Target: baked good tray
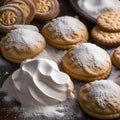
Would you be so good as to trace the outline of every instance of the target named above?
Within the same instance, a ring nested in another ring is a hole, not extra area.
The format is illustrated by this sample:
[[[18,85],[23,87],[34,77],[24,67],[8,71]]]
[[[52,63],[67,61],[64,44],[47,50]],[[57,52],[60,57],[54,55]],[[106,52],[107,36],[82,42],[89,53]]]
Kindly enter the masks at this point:
[[[53,109],[50,111],[55,111],[59,114],[55,114],[54,112],[49,114],[46,109],[46,114],[44,111],[44,114],[40,114],[39,111],[31,114],[32,113],[27,113],[21,110],[20,103],[8,97],[7,98],[7,93],[5,93],[2,91],[0,91],[0,120],[62,120],[60,119],[67,120],[98,120],[96,119],[91,117],[84,112],[79,105],[77,96],[80,89],[85,83],[71,78],[73,80],[75,87],[75,98],[73,99],[68,99],[65,101],[59,104]],[[63,0],[59,0],[60,6],[60,11],[59,16],[71,16],[79,18],[87,27],[89,32],[89,34],[92,28],[95,24],[90,20],[86,17],[84,17],[79,14],[71,7],[70,0]],[[11,75],[15,70],[19,68],[19,66],[18,64],[14,64],[6,60],[0,54],[0,87],[9,75]],[[66,50],[59,50],[47,44],[47,45],[44,51],[39,55],[36,57],[44,58],[48,58],[54,60],[59,66],[62,72],[61,63],[61,59],[64,54],[65,54]],[[120,78],[120,72],[117,68],[113,66],[112,71],[110,75],[107,79],[110,79],[120,84],[119,80]],[[49,21],[43,21],[33,20],[31,24],[34,25],[36,25],[38,27],[40,31],[44,24],[45,24]],[[110,55],[113,51],[114,48],[106,48],[102,47],[107,50]],[[1,34],[0,32],[0,38],[1,38],[6,34]],[[93,42],[90,37],[88,42]],[[120,118],[116,119],[119,120],[120,120]]]

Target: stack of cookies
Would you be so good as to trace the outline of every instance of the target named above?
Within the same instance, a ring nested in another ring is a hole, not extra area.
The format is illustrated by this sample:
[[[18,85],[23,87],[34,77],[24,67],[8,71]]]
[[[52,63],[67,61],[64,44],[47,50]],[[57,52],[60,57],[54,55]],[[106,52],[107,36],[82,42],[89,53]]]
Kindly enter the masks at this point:
[[[91,34],[92,39],[97,43],[104,46],[110,46],[108,47],[119,46],[120,44],[120,12],[116,11],[109,11],[102,13],[97,19],[96,23],[98,24],[92,29]]]
[[[12,63],[16,63],[18,64],[27,59],[32,58],[36,56],[41,52],[43,51],[43,50],[46,46],[46,42],[44,38],[37,30],[34,26],[30,26],[26,25],[25,28],[23,24],[22,27],[20,26],[14,30],[11,30],[11,32],[9,32],[6,36],[2,38],[0,42],[1,48],[1,53],[3,57],[9,61],[14,62]]]
[[[0,7],[0,32],[5,32],[3,33],[9,32],[8,30],[8,26],[11,26],[17,24],[30,24],[33,19],[35,18],[41,20],[47,20],[52,19],[58,15],[59,11],[59,4],[57,0],[5,0],[3,6]]]

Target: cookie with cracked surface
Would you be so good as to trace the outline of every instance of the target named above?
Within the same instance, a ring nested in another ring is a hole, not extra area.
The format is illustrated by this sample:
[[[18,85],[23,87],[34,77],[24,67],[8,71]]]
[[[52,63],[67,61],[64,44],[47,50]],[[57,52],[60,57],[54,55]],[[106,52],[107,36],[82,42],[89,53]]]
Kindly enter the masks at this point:
[[[102,119],[115,119],[119,117],[120,117],[120,93],[117,91],[120,91],[120,86],[113,82],[114,81],[108,80],[103,80],[97,81],[98,80],[91,82],[84,85],[80,90],[78,95],[78,99],[81,107],[86,113],[93,117],[101,120]]]
[[[103,79],[108,77],[111,71],[112,66],[110,57],[108,53],[103,49],[96,45],[91,43],[82,43],[77,45],[71,49],[63,56],[62,61],[62,66],[63,70],[71,76],[71,77],[76,79],[77,80],[88,82],[95,81],[93,80],[99,79],[97,80]]]
[[[42,33],[46,39],[49,44],[59,49],[69,49],[76,45],[76,44],[84,42],[87,42],[89,36],[87,28],[84,23],[83,23],[79,20],[76,18],[75,18],[68,16],[61,16],[63,17],[59,17],[55,19],[54,19],[46,24],[47,25],[44,25],[42,29]]]
[[[2,37],[1,44],[1,52],[4,58],[14,63],[20,63],[24,60],[28,58],[32,58],[39,54],[44,49],[46,45],[46,43],[44,37],[39,33],[35,31],[28,29],[19,28],[14,30],[13,30],[9,33],[3,38]]]

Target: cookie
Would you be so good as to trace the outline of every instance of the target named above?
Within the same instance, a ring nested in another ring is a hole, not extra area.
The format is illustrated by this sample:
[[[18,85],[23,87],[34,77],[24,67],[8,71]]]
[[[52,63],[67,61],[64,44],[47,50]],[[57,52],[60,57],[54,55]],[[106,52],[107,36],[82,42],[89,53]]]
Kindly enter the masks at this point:
[[[112,61],[114,65],[120,69],[120,46],[116,48],[113,52],[112,57]]]
[[[103,30],[97,25],[98,26],[93,27],[92,31],[91,32],[91,38],[97,43],[104,46],[108,46],[111,47],[120,45],[120,32],[110,32]]]
[[[0,32],[5,32],[6,33],[7,32],[6,27],[16,24],[25,24],[25,17],[22,9],[17,5],[7,5],[0,7]]]
[[[55,18],[59,13],[60,9],[59,6],[60,8],[58,0],[38,0],[37,6],[36,9],[36,13],[35,18],[41,20],[49,20]]]
[[[33,19],[35,15],[35,7],[34,3],[30,0],[9,0],[4,3],[6,4],[16,4],[20,6],[24,11],[24,12],[26,19],[26,23],[29,24]]]
[[[115,32],[120,32],[120,12],[116,11],[106,11],[108,12],[103,12],[97,19],[97,24],[104,30]]]
[[[44,48],[45,48],[46,44],[44,37],[39,33],[35,31],[26,29],[18,28],[20,29],[17,29],[13,30],[9,33],[3,38],[2,37],[1,44],[1,52],[4,58],[14,63],[20,63],[24,60],[28,58],[32,58],[39,54]]]
[[[88,82],[93,81],[97,79],[98,80],[103,79],[108,77],[111,71],[112,66],[110,57],[106,51],[98,46],[94,45],[96,44],[88,43],[82,43],[77,45],[71,49],[63,56],[62,61],[62,67],[65,72],[68,73],[71,77],[76,79],[77,80]]]
[[[79,43],[85,42],[87,41],[89,36],[88,33],[87,27],[82,22],[76,18],[75,18],[68,16],[61,16],[63,17],[59,17],[55,19],[54,19],[46,24],[47,25],[44,25],[42,29],[42,33],[46,39],[49,44],[59,49],[68,49],[74,46]]]
[[[99,81],[96,81],[85,84],[80,90],[79,93],[78,98],[81,108],[89,115],[93,117],[102,120],[100,119],[105,119],[109,120],[111,119],[115,119],[119,117],[120,117],[120,95],[119,90],[120,92],[120,86],[119,86],[115,83],[109,80],[103,80]]]

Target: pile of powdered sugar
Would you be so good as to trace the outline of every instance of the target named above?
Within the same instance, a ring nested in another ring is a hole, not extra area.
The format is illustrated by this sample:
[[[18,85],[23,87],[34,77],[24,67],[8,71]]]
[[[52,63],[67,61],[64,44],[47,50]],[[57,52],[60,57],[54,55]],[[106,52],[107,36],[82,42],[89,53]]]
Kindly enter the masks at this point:
[[[9,108],[9,113],[12,113],[13,111],[15,118],[15,120],[54,120],[52,119],[57,120],[62,120],[60,119],[67,120],[75,120],[80,119],[84,120],[84,116],[82,110],[81,112],[80,107],[77,99],[77,95],[76,93],[76,97],[72,98],[68,98],[67,100],[60,103],[56,105],[52,106],[43,107],[39,107],[35,109],[22,108],[22,107],[15,105],[17,106],[13,106],[10,110]],[[15,103],[14,99],[8,96],[6,96],[3,98],[5,105],[6,103],[8,104],[12,104],[14,101]]]
[[[44,49],[42,53],[40,53],[36,58],[35,56],[35,60],[37,58],[45,58],[50,59],[56,62],[58,65],[62,63],[61,62],[62,58],[67,51],[65,50],[59,50],[47,44],[46,48]]]

